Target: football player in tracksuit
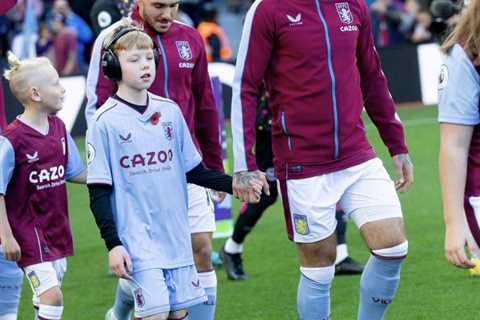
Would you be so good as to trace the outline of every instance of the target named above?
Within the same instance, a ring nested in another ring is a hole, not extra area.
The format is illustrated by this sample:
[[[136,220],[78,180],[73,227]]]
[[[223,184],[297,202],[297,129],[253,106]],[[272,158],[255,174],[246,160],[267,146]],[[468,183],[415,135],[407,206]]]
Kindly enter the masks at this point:
[[[219,119],[209,79],[205,49],[201,36],[195,29],[173,20],[177,16],[180,0],[138,0],[134,6],[130,18],[132,23],[142,25],[145,31],[152,39],[160,58],[154,82],[149,91],[157,95],[171,99],[179,105],[186,121],[196,147],[201,152],[204,164],[210,169],[223,172],[223,155],[219,137]],[[195,261],[200,281],[208,296],[208,301],[204,304],[189,309],[190,319],[213,320],[215,308],[217,280],[211,261],[211,239],[215,224],[213,204],[205,188],[189,183],[189,218],[192,235],[192,243]],[[87,79],[87,97],[88,101],[86,111],[87,122],[91,119],[96,110],[111,96],[115,93],[116,84],[104,76],[101,66],[102,44],[106,35],[118,26],[119,21],[103,31],[96,39]],[[129,316],[125,310],[130,309],[132,298],[121,284],[117,289],[117,297],[114,307],[116,316],[121,320]],[[219,192],[219,199],[223,199],[225,195]],[[127,308],[125,305],[122,301],[127,301]]]
[[[392,301],[399,285],[402,262],[408,251],[400,203],[396,190],[406,192],[413,181],[413,167],[408,154],[403,127],[395,110],[373,41],[368,9],[364,1],[356,0],[321,1],[317,0],[259,0],[254,2],[246,17],[234,77],[232,104],[232,122],[235,170],[234,189],[241,190],[259,176],[252,148],[255,143],[255,119],[257,96],[261,83],[265,81],[272,113],[272,138],[275,174],[279,181],[289,238],[297,244],[300,261],[300,277],[297,299],[297,307],[300,319],[330,319],[330,287],[334,276],[336,251],[335,228],[335,210],[337,202],[358,227],[371,253],[361,278],[358,320],[383,319],[388,306]],[[378,130],[393,159],[397,179],[393,182],[367,139],[361,115],[364,108]]]
[[[233,234],[227,240],[220,250],[220,256],[224,266],[228,278],[232,280],[245,280],[247,276],[244,271],[242,255],[244,242],[249,233],[251,232],[266,210],[276,202],[278,197],[277,182],[274,172],[271,133],[271,114],[268,108],[268,94],[264,93],[259,100],[257,108],[256,127],[256,135],[255,154],[257,166],[261,171],[266,173],[266,177],[269,184],[270,195],[263,194],[258,203],[245,203],[241,206],[239,215],[235,223]],[[335,275],[346,275],[361,274],[363,270],[363,266],[349,256],[346,240],[347,220],[345,214],[338,205],[336,212],[337,225],[336,229],[337,245],[337,257],[335,263]]]

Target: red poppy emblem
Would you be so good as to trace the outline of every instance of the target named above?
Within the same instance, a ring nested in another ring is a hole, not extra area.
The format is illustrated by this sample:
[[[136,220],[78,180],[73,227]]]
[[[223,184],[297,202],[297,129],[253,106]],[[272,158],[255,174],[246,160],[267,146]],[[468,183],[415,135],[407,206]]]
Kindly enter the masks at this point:
[[[160,112],[156,112],[151,116],[150,121],[153,125],[157,125],[159,123],[160,117],[161,116]]]

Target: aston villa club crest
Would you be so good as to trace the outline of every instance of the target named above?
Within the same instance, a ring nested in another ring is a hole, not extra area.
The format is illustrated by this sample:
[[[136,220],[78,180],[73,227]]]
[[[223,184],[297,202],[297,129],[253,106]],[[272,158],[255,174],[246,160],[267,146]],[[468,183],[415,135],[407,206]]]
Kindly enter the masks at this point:
[[[301,235],[306,235],[310,233],[307,217],[305,215],[297,214],[293,214],[294,225],[296,233],[300,234]]]
[[[173,126],[172,122],[164,122],[166,123],[162,123],[162,124],[164,131],[165,136],[167,139],[168,140],[172,140],[173,138]]]
[[[337,11],[338,14],[341,21],[346,24],[351,24],[353,21],[353,16],[350,10],[349,5],[347,2],[343,2],[341,3],[337,3],[335,4]]]
[[[145,299],[143,295],[142,290],[143,289],[139,288],[135,290],[134,293],[136,304],[138,307],[142,308],[145,304]]]
[[[41,284],[39,279],[35,272],[36,271],[32,271],[28,273],[27,276],[29,279],[33,287],[37,289],[38,288],[40,287],[40,283]]]
[[[191,48],[188,41],[176,41],[176,45],[179,55],[182,59],[186,61],[190,61],[191,60],[193,56]]]

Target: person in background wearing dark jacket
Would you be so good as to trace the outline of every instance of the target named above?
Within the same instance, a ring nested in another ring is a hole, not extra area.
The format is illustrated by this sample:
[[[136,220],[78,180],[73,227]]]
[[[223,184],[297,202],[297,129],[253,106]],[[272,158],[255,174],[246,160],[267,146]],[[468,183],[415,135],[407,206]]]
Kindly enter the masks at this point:
[[[262,194],[259,203],[244,203],[240,209],[240,213],[236,221],[232,236],[228,239],[219,251],[227,276],[231,280],[245,280],[246,276],[243,266],[242,254],[245,240],[262,216],[265,211],[276,202],[278,197],[277,182],[274,171],[271,135],[271,114],[268,108],[268,94],[265,93],[260,97],[257,109],[256,126],[256,136],[255,153],[257,165],[261,171],[266,173],[266,177],[269,184],[270,195]],[[346,275],[361,274],[364,267],[349,256],[346,240],[347,218],[341,208],[337,207],[336,215],[337,225],[336,229],[337,245],[337,258],[335,262],[335,275]]]
[[[297,244],[300,261],[300,279],[297,298],[297,306],[300,320],[330,319],[330,289],[335,270],[336,244],[335,229],[336,225],[335,214],[337,202],[359,228],[371,254],[361,278],[358,320],[378,320],[383,319],[388,306],[393,300],[399,284],[402,261],[408,251],[400,202],[395,189],[401,192],[408,191],[413,181],[413,166],[409,157],[402,124],[397,114],[374,46],[368,9],[363,1],[348,2],[259,0],[254,2],[246,17],[235,71],[232,99],[232,123],[234,155],[234,190],[245,191],[251,180],[259,178],[254,152],[256,104],[260,86],[264,80],[270,94],[269,105],[272,112],[272,139],[275,173],[279,181],[289,238]],[[393,159],[397,179],[393,182],[366,137],[361,115],[364,108],[376,126]]]
[[[101,31],[105,29],[122,18],[128,16],[129,13],[134,2],[134,0],[96,0],[90,12],[90,18],[93,29],[97,36]]]
[[[206,3],[202,10],[202,19],[197,28],[204,41],[207,52],[207,60],[210,62],[231,61],[233,57],[232,50],[230,47],[228,39],[217,20],[218,12],[213,3]]]

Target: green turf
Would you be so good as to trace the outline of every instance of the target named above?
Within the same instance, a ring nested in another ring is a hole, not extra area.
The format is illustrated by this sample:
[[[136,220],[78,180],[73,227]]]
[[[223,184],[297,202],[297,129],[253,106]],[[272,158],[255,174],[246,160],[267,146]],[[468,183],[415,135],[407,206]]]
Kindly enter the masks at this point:
[[[409,255],[403,267],[402,279],[398,293],[385,319],[479,319],[476,291],[480,285],[480,279],[471,278],[466,272],[448,266],[443,255],[443,240],[444,232],[437,170],[438,136],[438,127],[435,121],[436,109],[431,107],[415,109],[402,109],[399,113],[406,126],[408,142],[415,167],[415,185],[409,193],[401,196],[410,246]],[[245,268],[249,277],[244,283],[227,281],[223,269],[218,270],[217,320],[271,320],[296,319],[296,291],[299,275],[296,250],[286,237],[281,205],[278,203],[267,212],[245,244]],[[107,274],[107,255],[89,210],[86,188],[82,186],[69,185],[71,223],[74,233],[76,256],[69,259],[69,267],[63,286],[65,305],[65,320],[101,319],[113,300],[115,280]],[[338,320],[355,319],[357,307],[359,276],[335,278],[332,291],[332,318]],[[365,262],[369,255],[354,225],[349,224],[348,237],[351,256]],[[367,122],[368,135],[387,167],[391,170],[391,162],[373,126]],[[24,284],[21,306],[20,319],[31,319],[30,289]],[[217,239],[214,244],[217,249],[223,241]]]

